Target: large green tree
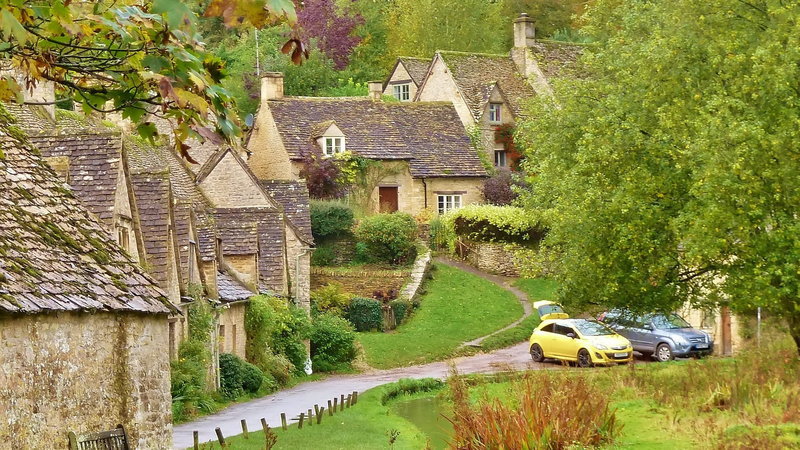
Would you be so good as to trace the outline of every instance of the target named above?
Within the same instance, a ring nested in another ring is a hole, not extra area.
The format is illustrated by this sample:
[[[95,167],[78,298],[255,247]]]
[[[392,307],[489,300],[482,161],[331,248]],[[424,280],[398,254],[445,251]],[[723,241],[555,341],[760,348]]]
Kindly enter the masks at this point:
[[[527,205],[541,213],[551,228],[542,252],[562,281],[560,295],[567,302],[631,308],[635,310],[671,310],[687,301],[698,305],[727,304],[743,312],[759,306],[785,319],[800,350],[800,343],[800,111],[800,3],[777,0],[676,0],[669,2],[633,0],[599,0],[587,10],[585,31],[599,44],[586,49],[585,66],[591,76],[586,80],[556,83],[557,100],[539,100],[519,134],[525,142],[532,191],[527,197]]]

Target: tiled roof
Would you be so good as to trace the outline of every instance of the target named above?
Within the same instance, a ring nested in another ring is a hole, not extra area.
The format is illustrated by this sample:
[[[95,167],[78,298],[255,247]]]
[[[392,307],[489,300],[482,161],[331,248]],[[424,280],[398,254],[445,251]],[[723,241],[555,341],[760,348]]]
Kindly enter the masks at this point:
[[[427,58],[405,57],[399,57],[398,60],[402,63],[409,74],[413,82],[418,86],[420,85],[426,76],[432,60]]]
[[[17,125],[24,130],[29,136],[45,132],[51,132],[57,124],[53,120],[42,106],[27,105],[10,102],[4,104],[7,111],[17,118]]]
[[[441,102],[390,102],[374,101],[368,98],[333,98],[286,97],[276,100],[270,100],[268,104],[290,159],[300,160],[305,153],[319,151],[312,132],[317,124],[333,120],[344,134],[347,149],[366,158],[388,160],[410,160],[411,174],[415,177],[481,176],[486,173],[452,104]]]
[[[585,76],[585,72],[579,64],[578,61],[583,52],[585,46],[578,44],[544,40],[537,40],[533,45],[531,50],[537,61],[538,66],[542,71],[547,79],[562,78],[581,78]]]
[[[287,217],[297,230],[301,238],[309,243],[313,243],[313,239],[311,231],[310,207],[308,190],[306,184],[300,181],[292,180],[262,180],[261,184],[273,198],[282,206]]]
[[[217,288],[220,300],[229,302],[245,300],[256,294],[248,290],[238,279],[223,271],[218,271],[217,276]]]
[[[172,188],[176,201],[200,207],[207,207],[211,204],[195,184],[194,177],[181,159],[172,149],[165,146],[153,146],[137,139],[129,138],[125,140],[125,146],[128,165],[132,173],[162,172],[168,169]]]
[[[114,244],[96,217],[90,214],[47,166],[17,130],[9,127],[9,119],[0,113],[0,173],[0,310],[11,313],[36,313],[52,311],[130,311],[165,314],[177,311],[169,303],[163,291]]]
[[[132,182],[145,250],[148,270],[161,285],[166,288],[169,278],[169,251],[172,244],[170,237],[170,204],[171,200],[169,174],[165,171],[158,173],[138,173],[132,174]]]
[[[215,261],[216,256],[216,245],[217,235],[214,218],[211,213],[203,212],[196,212],[196,231],[198,239],[198,250],[201,260],[205,262]]]
[[[513,111],[517,116],[522,110],[523,100],[534,96],[535,92],[533,88],[518,71],[516,65],[509,55],[496,55],[442,51],[438,53],[450,71],[455,82],[462,93],[474,117],[479,120],[484,110],[488,97],[495,85],[499,86]]]
[[[173,211],[175,226],[175,236],[177,241],[182,280],[187,284],[190,279],[189,268],[191,265],[189,260],[190,256],[190,243],[194,238],[191,233],[192,215],[192,210],[190,205],[185,203],[178,203],[174,205]]]
[[[258,242],[259,290],[270,290],[279,292],[283,291],[284,271],[284,233],[281,213],[275,209],[251,207],[252,208],[217,208],[214,212],[215,221],[223,247],[223,255],[227,246],[238,248],[238,243],[232,244],[226,242],[234,241],[239,242],[243,239],[251,239],[235,227],[239,224],[255,224],[254,230]]]
[[[31,137],[31,141],[39,148],[44,157],[69,157],[69,164],[68,183],[80,200],[94,213],[109,225],[113,218],[116,190],[119,173],[122,140],[120,134],[110,133],[97,134],[51,135],[36,135]]]

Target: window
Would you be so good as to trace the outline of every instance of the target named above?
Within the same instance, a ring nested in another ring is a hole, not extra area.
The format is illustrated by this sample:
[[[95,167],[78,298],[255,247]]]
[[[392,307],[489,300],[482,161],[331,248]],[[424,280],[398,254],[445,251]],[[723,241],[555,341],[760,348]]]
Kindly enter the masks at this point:
[[[443,194],[438,196],[438,210],[439,214],[443,214],[456,209],[460,208],[462,205],[462,196],[459,194]]]
[[[118,231],[118,243],[122,249],[123,249],[130,254],[130,247],[129,230],[123,226],[119,226]]]
[[[501,103],[489,103],[489,121],[492,123],[501,123]]]
[[[324,154],[327,156],[331,156],[337,153],[340,153],[345,151],[344,137],[324,137]]]
[[[393,94],[396,99],[402,101],[410,101],[410,84],[406,83],[407,84],[399,84],[393,86]]]
[[[168,324],[169,330],[169,352],[171,360],[175,359],[177,354],[176,349],[176,330],[175,332],[176,324],[176,320],[170,320]]]
[[[575,331],[570,327],[565,326],[556,324],[555,327],[554,332],[558,334],[566,336],[570,333],[574,335],[576,335]]]
[[[550,332],[554,332],[554,324],[551,323],[542,328],[541,327],[541,331]]]
[[[495,164],[494,162],[495,167],[507,167],[507,154],[505,150],[496,150],[495,153]]]
[[[225,351],[225,325],[220,325],[219,328],[219,351],[222,353],[226,352]]]

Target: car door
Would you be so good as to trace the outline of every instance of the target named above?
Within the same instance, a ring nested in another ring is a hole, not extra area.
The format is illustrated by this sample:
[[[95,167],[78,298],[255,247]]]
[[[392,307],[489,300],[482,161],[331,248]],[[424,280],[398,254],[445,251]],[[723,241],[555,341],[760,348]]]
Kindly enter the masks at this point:
[[[571,334],[576,337],[577,335],[571,327],[562,325],[556,324],[553,331],[555,331],[553,340],[554,342],[553,346],[556,358],[575,359],[578,351],[576,338],[575,339],[567,335]]]
[[[537,334],[536,340],[542,348],[543,353],[546,358],[555,357],[554,348],[554,327],[555,325],[551,323],[541,328]]]

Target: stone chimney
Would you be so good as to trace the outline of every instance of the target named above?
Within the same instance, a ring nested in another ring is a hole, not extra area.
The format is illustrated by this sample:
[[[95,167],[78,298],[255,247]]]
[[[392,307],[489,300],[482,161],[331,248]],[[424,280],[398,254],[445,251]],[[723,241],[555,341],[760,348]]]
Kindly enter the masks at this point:
[[[535,27],[533,18],[529,17],[527,13],[521,13],[518,18],[514,19],[513,23],[514,39],[514,48],[528,48],[532,47],[535,41]]]
[[[283,98],[284,94],[284,77],[282,73],[278,72],[264,72],[261,77],[261,101],[264,102],[270,100]]]
[[[383,92],[383,81],[369,81],[368,83],[369,91],[369,95],[372,100],[377,101],[381,99]]]

